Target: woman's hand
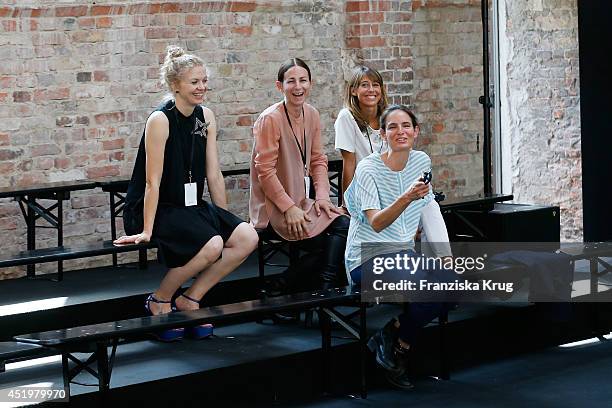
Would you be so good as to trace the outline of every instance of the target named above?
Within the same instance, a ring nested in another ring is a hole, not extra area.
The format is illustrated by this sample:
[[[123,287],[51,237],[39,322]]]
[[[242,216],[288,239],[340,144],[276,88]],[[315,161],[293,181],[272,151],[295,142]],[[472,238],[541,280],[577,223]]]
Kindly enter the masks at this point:
[[[134,235],[126,236],[125,235],[113,241],[113,245],[117,245],[136,244],[150,242],[151,235],[143,231],[142,233]]]
[[[333,205],[330,201],[321,199],[323,200],[316,200],[314,204],[314,207],[317,214],[319,217],[321,214],[321,210],[323,210],[329,218],[331,218],[333,213],[339,214],[343,214],[343,211],[337,207]]]
[[[286,222],[288,226],[288,231],[290,236],[295,239],[301,240],[306,238],[307,222],[311,222],[311,220],[307,213],[302,210],[294,205],[287,210],[284,214]]]
[[[429,185],[421,181],[417,181],[412,185],[409,190],[404,193],[406,198],[411,202],[420,199],[424,198],[429,192]]]

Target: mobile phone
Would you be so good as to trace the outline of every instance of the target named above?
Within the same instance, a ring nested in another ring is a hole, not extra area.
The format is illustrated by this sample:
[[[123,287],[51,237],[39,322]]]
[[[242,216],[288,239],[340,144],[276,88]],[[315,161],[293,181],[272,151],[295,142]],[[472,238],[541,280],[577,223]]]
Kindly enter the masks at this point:
[[[425,184],[429,184],[432,178],[432,172],[430,171],[424,171],[422,174],[421,181]]]

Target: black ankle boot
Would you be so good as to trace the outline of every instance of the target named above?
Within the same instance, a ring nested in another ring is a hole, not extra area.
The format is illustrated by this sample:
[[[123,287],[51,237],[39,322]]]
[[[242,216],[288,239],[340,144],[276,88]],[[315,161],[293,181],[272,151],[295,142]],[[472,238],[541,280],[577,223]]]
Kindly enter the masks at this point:
[[[368,347],[371,351],[376,353],[376,362],[385,369],[392,372],[400,372],[404,368],[400,365],[395,352],[395,345],[397,342],[398,334],[398,330],[395,326],[395,321],[394,319],[389,322],[380,330],[372,336],[368,342]]]

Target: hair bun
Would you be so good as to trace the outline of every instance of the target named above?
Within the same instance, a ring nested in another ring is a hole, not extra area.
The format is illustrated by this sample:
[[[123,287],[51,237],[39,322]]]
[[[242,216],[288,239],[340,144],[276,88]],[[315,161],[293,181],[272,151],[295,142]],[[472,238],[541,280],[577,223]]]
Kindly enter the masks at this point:
[[[169,46],[167,49],[167,53],[166,58],[168,59],[172,59],[177,58],[185,54],[185,50],[182,48],[178,46]]]

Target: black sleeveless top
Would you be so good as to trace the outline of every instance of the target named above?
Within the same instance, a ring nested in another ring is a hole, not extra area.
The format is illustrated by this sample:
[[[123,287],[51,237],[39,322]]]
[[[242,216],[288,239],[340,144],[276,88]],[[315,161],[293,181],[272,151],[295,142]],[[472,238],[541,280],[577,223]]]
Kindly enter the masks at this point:
[[[169,135],[165,145],[163,171],[160,186],[158,204],[154,222],[152,238],[158,245],[158,257],[160,262],[171,268],[184,265],[197,254],[212,237],[219,236],[227,243],[236,227],[243,221],[228,211],[202,199],[206,174],[206,140],[208,135],[202,107],[197,106],[189,117],[184,116],[174,107],[174,101],[169,101],[157,109],[165,114],[169,122]],[[144,132],[139,148],[133,173],[128,189],[123,216],[125,230],[128,235],[139,234],[143,229],[143,206],[146,178],[146,162],[145,141]],[[197,206],[184,206],[184,186],[189,180],[190,168],[193,182],[197,183]]]
[[[204,142],[207,135],[207,128],[202,107],[198,105],[189,117],[184,116],[175,106],[174,101],[170,100],[155,109],[164,113],[169,121],[169,133],[164,152],[163,172],[160,185],[158,206],[184,206],[184,184],[189,182],[189,171],[191,166],[192,181],[197,183],[197,191],[198,205],[202,202],[203,191],[206,174],[206,146]],[[146,162],[145,137],[143,131],[132,176],[126,195],[126,208],[138,215],[142,215],[144,195],[146,182]],[[193,161],[191,159],[193,143]],[[139,229],[137,233],[142,231],[142,225]]]

